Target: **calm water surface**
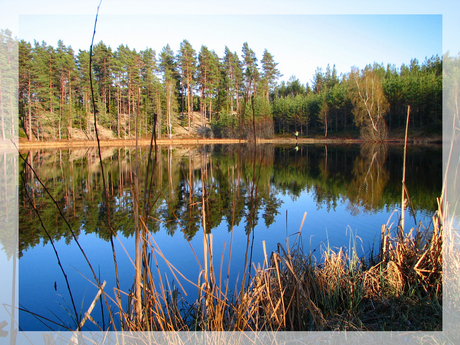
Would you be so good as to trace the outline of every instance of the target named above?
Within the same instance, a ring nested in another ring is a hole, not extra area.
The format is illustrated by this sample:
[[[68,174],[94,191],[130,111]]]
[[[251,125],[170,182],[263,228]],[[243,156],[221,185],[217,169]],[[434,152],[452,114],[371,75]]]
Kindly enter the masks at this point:
[[[109,207],[104,203],[103,180],[97,152],[93,149],[45,150],[23,152],[58,204],[69,225],[60,216],[54,204],[28,166],[24,164],[20,178],[19,301],[20,307],[74,329],[77,323],[68,315],[74,310],[57,255],[68,278],[77,311],[85,313],[97,293],[92,273],[80,249],[85,253],[99,279],[107,282],[106,292],[114,297],[115,273],[108,221],[117,233],[114,242],[122,291],[129,293],[134,282],[135,232],[133,196],[137,187],[141,212],[148,213],[147,227],[167,260],[191,281],[198,282],[200,267],[197,260],[203,265],[203,227],[212,234],[215,267],[219,268],[223,257],[222,281],[226,280],[228,264],[230,260],[229,286],[233,291],[242,278],[246,251],[255,264],[264,262],[263,241],[269,254],[281,245],[286,246],[286,237],[291,245],[300,228],[304,253],[313,252],[319,261],[325,247],[350,247],[351,239],[357,239],[358,256],[367,256],[378,247],[381,225],[388,222],[397,224],[400,206],[403,157],[403,148],[399,146],[322,145],[294,146],[260,145],[256,148],[243,145],[217,145],[197,148],[162,147],[152,152],[150,162],[148,147],[141,148],[136,156],[134,148],[103,148],[105,178],[109,197]],[[406,225],[411,226],[421,221],[427,228],[436,209],[436,199],[440,194],[442,179],[442,152],[440,147],[413,147],[408,149],[406,178],[415,216],[406,212]],[[57,325],[26,312],[20,312],[20,328],[25,331],[64,330]],[[197,288],[180,278],[187,295],[180,290],[182,297],[191,304],[198,296]],[[105,329],[108,314],[99,304],[90,315]],[[161,257],[158,261],[162,276],[177,287],[178,283]],[[87,322],[84,330],[98,330],[91,322]],[[80,247],[75,243],[69,226],[77,236]],[[158,279],[156,270],[152,275]]]

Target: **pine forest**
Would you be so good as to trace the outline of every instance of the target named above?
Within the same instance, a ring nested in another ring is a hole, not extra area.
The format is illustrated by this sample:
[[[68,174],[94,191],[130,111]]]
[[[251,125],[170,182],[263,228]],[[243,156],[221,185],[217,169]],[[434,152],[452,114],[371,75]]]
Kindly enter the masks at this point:
[[[301,81],[293,75],[286,81],[280,81],[282,74],[274,57],[267,49],[258,58],[248,43],[244,43],[240,52],[233,52],[227,47],[220,55],[210,48],[202,45],[197,51],[187,40],[182,40],[179,51],[173,51],[169,44],[157,52],[150,48],[140,51],[121,45],[114,50],[101,41],[92,48],[92,69],[89,70],[90,52],[85,50],[75,51],[60,40],[55,48],[43,42],[32,43],[21,40],[18,44],[19,66],[19,90],[18,94],[20,137],[28,141],[83,139],[95,139],[90,76],[91,72],[97,119],[97,126],[104,130],[107,138],[134,138],[137,130],[138,137],[149,137],[153,130],[158,138],[188,137],[207,138],[272,138],[276,136],[292,136],[296,131],[302,137],[349,137],[377,141],[384,140],[404,131],[407,107],[411,106],[411,128],[425,136],[442,134],[442,59],[435,55],[421,63],[415,58],[399,67],[374,63],[359,69],[353,66],[348,73],[338,74],[335,65],[317,69],[310,82]]]

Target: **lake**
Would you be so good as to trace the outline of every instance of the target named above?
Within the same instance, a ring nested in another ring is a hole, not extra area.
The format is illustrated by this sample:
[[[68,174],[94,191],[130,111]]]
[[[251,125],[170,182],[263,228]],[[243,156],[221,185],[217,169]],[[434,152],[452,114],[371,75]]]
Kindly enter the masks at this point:
[[[71,318],[74,308],[83,313],[88,309],[98,290],[94,283],[93,272],[101,282],[106,280],[105,292],[114,297],[116,284],[113,248],[116,254],[120,290],[127,294],[132,290],[135,274],[134,264],[136,237],[136,204],[148,230],[165,259],[188,279],[197,285],[204,260],[203,233],[212,234],[213,258],[218,279],[223,283],[227,278],[230,291],[237,290],[242,281],[245,262],[263,263],[265,246],[267,254],[292,244],[296,238],[306,254],[312,253],[319,262],[325,248],[354,247],[361,258],[378,252],[382,224],[391,223],[396,227],[401,206],[401,184],[404,158],[402,145],[305,145],[293,146],[232,144],[194,147],[178,146],[162,146],[150,151],[148,147],[140,147],[137,153],[134,147],[102,148],[104,175],[101,169],[97,150],[93,148],[57,150],[42,149],[22,152],[28,163],[20,166],[19,199],[19,308],[19,325],[23,331],[38,331],[76,329],[78,324]],[[406,230],[421,222],[427,228],[437,208],[436,198],[440,196],[442,183],[442,146],[422,146],[410,145],[407,152],[406,181],[412,204],[406,211]],[[158,270],[152,271],[154,278],[178,287],[185,301],[192,304],[198,297],[197,288],[169,268],[164,259],[157,253]],[[108,324],[106,306],[99,302],[91,315],[104,330]],[[83,330],[97,330],[96,326],[87,321]],[[72,293],[72,302],[64,273]],[[108,205],[103,187],[105,181]],[[111,241],[111,228],[116,234]],[[41,183],[47,187],[50,197]]]

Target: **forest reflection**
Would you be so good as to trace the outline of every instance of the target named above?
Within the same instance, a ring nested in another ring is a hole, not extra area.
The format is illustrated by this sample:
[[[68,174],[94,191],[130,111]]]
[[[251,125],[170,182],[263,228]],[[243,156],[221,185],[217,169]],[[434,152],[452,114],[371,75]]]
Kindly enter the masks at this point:
[[[209,234],[222,223],[226,223],[229,231],[240,224],[244,225],[247,235],[261,221],[269,228],[274,222],[285,196],[289,196],[293,203],[304,192],[311,192],[318,208],[335,209],[338,204],[345,203],[350,213],[356,215],[362,212],[376,212],[385,208],[393,209],[400,204],[403,148],[399,146],[375,145],[332,145],[278,146],[267,145],[216,145],[196,147],[159,146],[150,155],[147,147],[139,148],[138,199],[149,229],[153,234],[164,229],[170,236],[181,230],[186,239],[192,239],[202,227]],[[112,228],[125,237],[132,236],[135,232],[133,207],[135,184],[135,148],[103,148],[101,152],[109,197],[109,213],[104,201],[103,182],[97,149],[33,150],[22,153],[55,199],[76,235],[94,233],[106,240],[110,239],[107,217],[111,217]],[[60,217],[54,204],[27,164],[20,166],[19,250],[21,254],[29,248],[50,240],[32,206],[39,211],[41,220],[53,240],[65,239],[69,244],[73,236]],[[441,147],[413,147],[408,150],[406,171],[407,184],[416,211],[434,212],[442,181],[442,162]],[[150,175],[145,175],[149,164]]]

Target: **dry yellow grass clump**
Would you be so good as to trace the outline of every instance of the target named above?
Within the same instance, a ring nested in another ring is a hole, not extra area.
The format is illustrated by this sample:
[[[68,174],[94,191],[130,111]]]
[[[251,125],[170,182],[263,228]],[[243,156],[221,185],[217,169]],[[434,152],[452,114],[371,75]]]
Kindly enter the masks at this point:
[[[441,314],[442,296],[442,267],[443,237],[442,212],[441,207],[433,218],[433,229],[416,228],[405,234],[399,226],[393,235],[388,227],[382,226],[381,250],[378,255],[367,260],[357,258],[353,248],[336,250],[328,249],[324,251],[321,262],[316,264],[312,257],[303,253],[302,248],[296,246],[286,251],[281,247],[277,253],[272,254],[269,267],[258,269],[253,282],[253,289],[247,292],[258,304],[257,324],[265,329],[284,330],[440,330],[442,322]]]

